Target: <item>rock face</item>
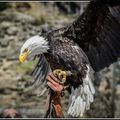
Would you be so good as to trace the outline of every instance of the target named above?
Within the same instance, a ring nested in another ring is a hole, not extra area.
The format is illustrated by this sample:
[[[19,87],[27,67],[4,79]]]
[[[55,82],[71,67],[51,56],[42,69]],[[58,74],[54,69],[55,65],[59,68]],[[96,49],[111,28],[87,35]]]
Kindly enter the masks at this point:
[[[30,24],[33,22],[34,22],[34,18],[30,17],[32,16],[21,14],[23,13],[8,11],[10,12],[6,11],[2,13],[1,16],[0,23],[1,21],[0,32],[1,30],[0,37],[0,47],[1,45],[0,53],[0,57],[8,58],[8,57],[12,58],[13,57],[18,57],[19,51],[21,46],[26,39],[31,36],[37,34],[41,31],[40,26],[34,26]],[[39,32],[38,30],[37,28],[39,28]]]

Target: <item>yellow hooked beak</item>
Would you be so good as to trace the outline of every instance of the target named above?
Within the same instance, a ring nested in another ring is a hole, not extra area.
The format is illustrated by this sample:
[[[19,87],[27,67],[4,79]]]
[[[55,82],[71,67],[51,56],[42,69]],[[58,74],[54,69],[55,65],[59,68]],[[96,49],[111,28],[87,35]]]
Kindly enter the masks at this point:
[[[28,51],[25,52],[19,56],[19,61],[22,63],[27,59],[28,55]]]

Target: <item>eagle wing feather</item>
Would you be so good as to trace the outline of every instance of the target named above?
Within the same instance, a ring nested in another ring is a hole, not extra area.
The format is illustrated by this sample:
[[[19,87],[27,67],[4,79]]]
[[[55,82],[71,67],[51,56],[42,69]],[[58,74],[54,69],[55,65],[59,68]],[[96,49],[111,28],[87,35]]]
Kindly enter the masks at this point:
[[[118,57],[120,57],[120,16],[120,6],[113,6],[113,5],[115,1],[109,0],[109,2],[108,3],[113,7],[108,7],[108,4],[103,4],[102,2],[104,1],[100,0],[94,0],[90,2],[83,14],[80,16],[71,24],[67,27],[65,33],[64,31],[64,36],[66,36],[69,38],[74,40],[82,49],[86,54],[87,55],[92,67],[96,72],[99,71],[104,68],[107,67],[114,62],[116,62]]]

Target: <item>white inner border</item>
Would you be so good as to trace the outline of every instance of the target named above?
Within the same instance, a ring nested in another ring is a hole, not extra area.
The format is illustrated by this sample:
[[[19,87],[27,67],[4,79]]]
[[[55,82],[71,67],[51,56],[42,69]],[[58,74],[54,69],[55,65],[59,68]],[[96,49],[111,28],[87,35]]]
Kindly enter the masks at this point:
[[[58,0],[54,1],[50,1],[44,0],[46,1],[42,0],[44,1],[0,1],[1,2],[91,2],[89,0],[83,1],[76,1],[78,0],[74,1],[62,1]]]

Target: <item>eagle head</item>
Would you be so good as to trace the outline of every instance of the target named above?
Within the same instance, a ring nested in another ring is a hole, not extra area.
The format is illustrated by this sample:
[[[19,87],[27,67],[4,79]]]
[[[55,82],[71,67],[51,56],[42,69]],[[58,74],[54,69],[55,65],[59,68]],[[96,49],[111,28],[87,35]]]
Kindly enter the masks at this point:
[[[49,48],[48,42],[44,37],[36,35],[37,36],[34,36],[30,38],[25,42],[21,48],[19,57],[19,61],[22,63],[26,60],[33,60],[33,58],[37,55],[44,54],[42,53],[47,53]]]

